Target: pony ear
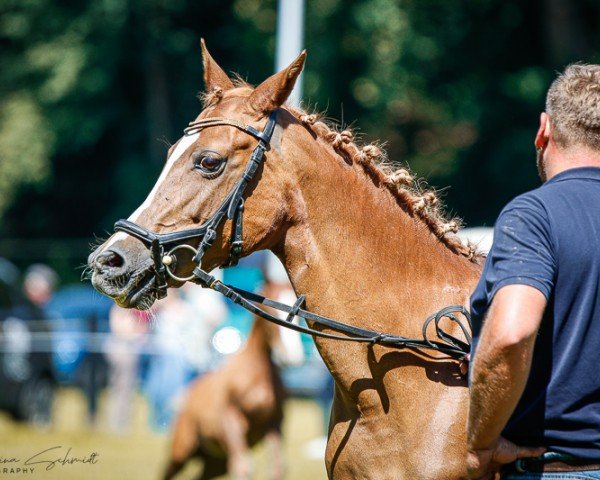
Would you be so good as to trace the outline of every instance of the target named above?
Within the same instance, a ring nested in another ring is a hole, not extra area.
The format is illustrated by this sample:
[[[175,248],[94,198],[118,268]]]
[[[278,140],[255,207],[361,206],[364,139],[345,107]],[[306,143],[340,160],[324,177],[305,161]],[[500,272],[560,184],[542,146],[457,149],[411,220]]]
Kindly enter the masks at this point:
[[[202,57],[203,55],[204,78],[206,91],[210,92],[216,88],[220,88],[224,91],[234,88],[234,84],[228,76],[216,62],[209,53],[203,38],[202,37],[201,41]]]
[[[281,106],[287,99],[292,91],[296,81],[303,68],[306,57],[306,52],[304,49],[300,54],[287,68],[273,75],[257,86],[248,99],[248,102],[253,111],[260,113],[267,113]]]

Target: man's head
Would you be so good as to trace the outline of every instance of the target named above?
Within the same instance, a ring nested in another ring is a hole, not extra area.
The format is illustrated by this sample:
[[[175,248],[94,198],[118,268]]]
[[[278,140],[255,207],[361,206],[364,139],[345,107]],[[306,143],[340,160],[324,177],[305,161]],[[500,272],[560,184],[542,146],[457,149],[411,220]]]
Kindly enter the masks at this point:
[[[561,147],[568,148],[574,145],[582,145],[600,151],[600,65],[592,65],[572,64],[552,84],[548,92],[546,103],[546,112],[550,116],[554,140]]]
[[[26,296],[37,306],[42,307],[49,301],[58,282],[58,276],[52,268],[42,264],[33,264],[26,271],[23,285]]]
[[[578,160],[586,162],[585,158],[579,159],[569,155],[565,157],[564,153],[577,150],[590,151],[600,156],[600,65],[572,64],[553,82],[548,92],[546,102],[546,112],[541,114],[540,125],[535,141],[535,145],[538,150],[538,169],[543,180],[569,167],[582,166],[577,164]],[[574,165],[550,165],[558,156],[560,160],[567,160]]]

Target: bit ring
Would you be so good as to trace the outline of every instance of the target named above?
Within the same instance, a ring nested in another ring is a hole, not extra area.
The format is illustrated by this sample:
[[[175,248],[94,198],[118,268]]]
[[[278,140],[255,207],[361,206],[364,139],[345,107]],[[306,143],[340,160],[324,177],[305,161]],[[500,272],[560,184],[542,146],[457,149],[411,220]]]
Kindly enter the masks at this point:
[[[180,244],[182,245],[177,245],[170,250],[164,255],[162,257],[162,263],[168,275],[173,279],[180,282],[185,282],[193,280],[196,276],[192,274],[187,277],[180,277],[176,275],[172,272],[170,266],[176,265],[176,257],[174,254],[177,250],[181,249],[185,249],[191,251],[195,255],[198,253],[197,249],[189,245],[185,244]]]

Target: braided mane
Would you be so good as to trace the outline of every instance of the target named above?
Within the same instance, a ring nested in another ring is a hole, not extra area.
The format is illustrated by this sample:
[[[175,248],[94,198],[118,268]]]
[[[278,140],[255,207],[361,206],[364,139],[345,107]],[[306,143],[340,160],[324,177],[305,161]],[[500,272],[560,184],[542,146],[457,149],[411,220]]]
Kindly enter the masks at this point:
[[[286,104],[286,109],[299,121],[327,143],[349,163],[361,165],[368,176],[376,182],[386,187],[410,216],[423,222],[434,235],[451,251],[467,258],[474,263],[480,263],[483,256],[477,249],[476,245],[469,241],[466,246],[456,234],[462,223],[460,218],[447,218],[443,206],[434,189],[424,188],[425,182],[412,174],[409,169],[403,167],[395,169],[387,162],[385,151],[375,144],[358,145],[351,130],[347,129],[340,131],[334,126],[325,121],[320,115],[315,113],[309,114],[303,110]],[[217,103],[229,93],[218,89],[200,95],[205,107]],[[244,89],[253,88],[238,77],[234,81],[237,87]]]

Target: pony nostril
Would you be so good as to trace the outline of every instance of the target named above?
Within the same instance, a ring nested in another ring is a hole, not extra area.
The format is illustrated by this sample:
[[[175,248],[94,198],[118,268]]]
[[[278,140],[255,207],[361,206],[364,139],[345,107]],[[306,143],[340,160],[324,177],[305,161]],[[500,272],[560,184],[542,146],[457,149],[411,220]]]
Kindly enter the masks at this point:
[[[103,267],[118,268],[124,266],[124,261],[123,257],[113,251],[109,250],[99,254],[95,261],[96,265],[99,267]]]

